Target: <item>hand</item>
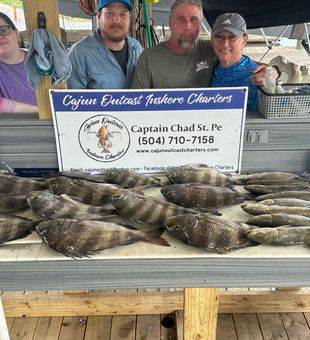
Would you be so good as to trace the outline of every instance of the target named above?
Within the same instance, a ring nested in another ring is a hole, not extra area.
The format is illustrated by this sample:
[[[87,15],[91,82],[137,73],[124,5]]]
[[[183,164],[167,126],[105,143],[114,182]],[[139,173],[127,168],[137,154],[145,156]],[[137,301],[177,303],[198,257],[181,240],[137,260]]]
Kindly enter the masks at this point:
[[[250,80],[254,86],[263,86],[264,84],[264,78],[266,71],[266,67],[271,66],[269,65],[258,65],[253,72],[251,78],[250,76]],[[277,79],[279,75],[276,69],[274,67],[273,70],[272,76],[273,76],[275,80]]]

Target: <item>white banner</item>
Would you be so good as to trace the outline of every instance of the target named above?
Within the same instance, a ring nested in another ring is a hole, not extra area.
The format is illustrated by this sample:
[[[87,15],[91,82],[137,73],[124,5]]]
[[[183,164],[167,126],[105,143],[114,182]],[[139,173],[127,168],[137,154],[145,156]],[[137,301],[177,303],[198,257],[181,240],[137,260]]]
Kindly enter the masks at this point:
[[[58,157],[59,171],[71,171],[75,170],[96,173],[115,168],[124,168],[144,173],[162,172],[176,166],[192,163],[203,163],[213,168],[227,173],[240,172],[246,108],[247,88],[235,88],[211,89],[202,89],[170,90],[142,90],[138,91],[128,90],[54,90],[50,91]]]

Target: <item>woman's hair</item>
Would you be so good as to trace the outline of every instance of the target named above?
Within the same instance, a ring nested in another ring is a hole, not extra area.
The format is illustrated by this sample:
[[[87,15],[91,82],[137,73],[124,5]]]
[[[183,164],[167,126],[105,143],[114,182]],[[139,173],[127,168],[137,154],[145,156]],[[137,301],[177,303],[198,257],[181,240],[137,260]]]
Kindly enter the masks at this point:
[[[14,23],[13,22],[5,13],[1,12],[0,13],[0,18],[4,20],[13,30],[17,30],[17,29]]]

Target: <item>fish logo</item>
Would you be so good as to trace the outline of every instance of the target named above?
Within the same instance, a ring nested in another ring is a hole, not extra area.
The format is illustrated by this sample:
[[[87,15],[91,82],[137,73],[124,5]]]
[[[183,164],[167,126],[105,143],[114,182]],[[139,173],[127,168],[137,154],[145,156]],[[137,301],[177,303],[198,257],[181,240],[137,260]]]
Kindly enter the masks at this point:
[[[80,147],[87,156],[99,162],[112,162],[124,156],[128,150],[130,143],[130,135],[128,130],[124,123],[115,117],[107,115],[96,115],[83,122],[79,130],[78,136]]]
[[[200,61],[202,62],[198,62],[196,65],[196,72],[198,72],[202,70],[210,68],[210,67],[206,61]]]

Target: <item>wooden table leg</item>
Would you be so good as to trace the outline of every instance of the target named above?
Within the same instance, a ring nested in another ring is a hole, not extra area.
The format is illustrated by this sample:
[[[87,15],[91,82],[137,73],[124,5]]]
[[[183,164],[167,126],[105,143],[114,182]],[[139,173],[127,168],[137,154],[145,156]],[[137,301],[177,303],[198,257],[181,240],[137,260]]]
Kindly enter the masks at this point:
[[[184,340],[215,340],[216,338],[217,315],[218,307],[218,301],[219,295],[218,288],[184,288]]]
[[[3,340],[10,340],[9,335],[8,329],[7,326],[6,321],[2,304],[1,297],[0,299],[0,339]]]

